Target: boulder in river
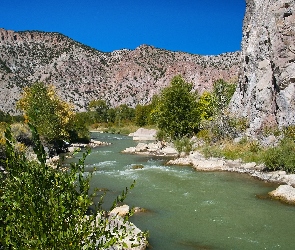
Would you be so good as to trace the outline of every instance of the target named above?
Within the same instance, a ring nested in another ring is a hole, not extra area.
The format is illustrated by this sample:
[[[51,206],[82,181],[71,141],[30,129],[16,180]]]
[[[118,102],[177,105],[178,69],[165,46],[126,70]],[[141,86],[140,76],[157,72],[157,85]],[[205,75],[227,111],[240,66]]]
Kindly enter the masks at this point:
[[[128,135],[133,137],[133,140],[141,140],[143,141],[156,140],[156,138],[157,130],[153,129],[150,129],[140,128],[135,132]]]

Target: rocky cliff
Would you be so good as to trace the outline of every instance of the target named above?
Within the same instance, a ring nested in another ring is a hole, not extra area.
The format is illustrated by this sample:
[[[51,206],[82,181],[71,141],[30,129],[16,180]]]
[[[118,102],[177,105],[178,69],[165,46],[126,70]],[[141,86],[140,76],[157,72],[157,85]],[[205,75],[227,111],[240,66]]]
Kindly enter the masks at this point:
[[[196,55],[180,52],[173,52],[146,45],[140,46],[134,50],[124,49],[107,53],[90,48],[61,34],[34,31],[18,32],[0,29],[0,109],[15,113],[15,103],[18,99],[23,87],[38,81],[55,85],[58,92],[64,99],[74,104],[77,110],[83,110],[92,99],[105,99],[110,105],[115,106],[122,104],[126,104],[134,107],[137,103],[144,104],[149,102],[152,96],[168,85],[175,75],[180,74],[188,81],[194,83],[194,88],[200,92],[210,89],[215,80],[222,78],[228,81],[237,79],[240,65],[240,52],[228,53],[216,56],[206,56]]]
[[[239,85],[231,103],[231,108],[237,115],[250,118],[251,131],[258,131],[264,127],[269,126],[278,125],[281,127],[295,123],[295,22],[295,0],[246,0],[246,12],[243,25],[243,32],[241,62],[241,71],[239,81]]]

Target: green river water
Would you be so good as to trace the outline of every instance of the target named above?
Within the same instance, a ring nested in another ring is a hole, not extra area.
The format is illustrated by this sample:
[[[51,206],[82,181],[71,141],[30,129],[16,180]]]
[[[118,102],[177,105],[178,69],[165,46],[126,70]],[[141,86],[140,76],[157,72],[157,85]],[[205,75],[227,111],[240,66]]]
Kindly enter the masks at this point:
[[[268,198],[267,193],[277,187],[276,185],[262,182],[243,174],[220,172],[196,172],[191,167],[171,166],[165,166],[165,159],[119,153],[125,148],[136,145],[130,137],[119,135],[92,133],[92,138],[113,143],[109,146],[103,146],[92,150],[86,161],[87,171],[92,171],[96,168],[92,181],[92,186],[109,190],[105,199],[106,208],[110,206],[115,196],[119,194],[136,179],[136,187],[129,193],[126,203],[131,206],[137,206],[147,209],[146,213],[135,214],[130,220],[136,224],[141,230],[148,230],[150,234],[150,249],[161,250],[182,250],[197,249],[201,250],[242,249],[295,249],[295,206],[290,206]],[[132,169],[132,165],[143,164],[143,169]]]

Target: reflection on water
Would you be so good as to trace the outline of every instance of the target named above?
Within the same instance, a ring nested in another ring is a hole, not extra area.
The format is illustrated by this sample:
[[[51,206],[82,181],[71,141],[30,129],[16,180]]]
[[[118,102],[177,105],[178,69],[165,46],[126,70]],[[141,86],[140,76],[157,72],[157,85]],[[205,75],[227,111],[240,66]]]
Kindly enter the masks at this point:
[[[111,205],[114,197],[136,180],[136,186],[130,192],[126,201],[129,205],[145,208],[148,212],[134,215],[131,219],[141,230],[149,230],[152,249],[161,250],[222,249],[293,249],[294,244],[295,218],[295,207],[285,205],[281,203],[267,199],[267,193],[275,188],[275,184],[267,184],[242,174],[218,172],[197,172],[189,167],[165,166],[165,160],[161,158],[133,155],[121,154],[122,149],[136,145],[128,136],[93,133],[93,138],[103,141],[112,142],[111,146],[104,146],[94,149],[86,160],[87,168],[95,170],[91,185],[107,191],[104,204],[105,208]],[[142,165],[144,168],[132,169],[132,165]]]

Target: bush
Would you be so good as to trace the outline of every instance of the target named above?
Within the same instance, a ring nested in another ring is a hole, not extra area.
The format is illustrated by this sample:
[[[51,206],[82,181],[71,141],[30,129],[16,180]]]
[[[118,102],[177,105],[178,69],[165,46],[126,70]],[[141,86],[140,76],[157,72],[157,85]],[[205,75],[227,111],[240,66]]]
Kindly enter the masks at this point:
[[[201,122],[200,127],[200,131],[197,136],[201,137],[203,136],[205,137],[207,141],[216,142],[220,140],[227,139],[233,139],[239,136],[245,131],[248,126],[248,122],[246,119],[242,118],[238,118],[230,116],[231,115],[223,114],[225,115],[220,115],[213,117],[211,121],[205,120]],[[206,130],[203,132],[201,132],[202,130]]]
[[[5,249],[103,249],[108,248],[116,244],[126,236],[127,232],[124,224],[115,226],[112,232],[109,227],[110,219],[101,208],[103,200],[102,197],[99,203],[95,204],[93,200],[97,193],[89,194],[89,186],[91,174],[85,176],[84,169],[84,163],[87,153],[84,153],[78,164],[72,164],[68,170],[61,171],[60,165],[56,170],[47,166],[45,153],[35,129],[33,129],[34,150],[37,155],[38,161],[28,161],[22,153],[16,153],[11,132],[8,128],[6,131],[6,154],[7,158],[4,163],[5,172],[0,172],[0,202],[1,206],[0,215],[0,245]],[[126,198],[127,189],[116,199],[111,209]],[[91,206],[93,208],[87,217],[86,215]],[[143,236],[140,232],[139,238]],[[122,235],[117,234],[120,231]]]
[[[15,123],[11,125],[11,131],[14,137],[17,141],[22,143],[26,145],[32,145],[32,136],[31,131],[28,125],[23,123]]]
[[[180,137],[189,135],[193,135],[198,128],[199,120],[197,113],[197,94],[193,92],[193,88],[192,84],[188,83],[180,76],[176,76],[171,80],[171,85],[163,89],[160,96],[159,100],[157,102],[157,106],[153,109],[151,113],[152,119],[156,124],[161,131],[169,138],[176,139]]]
[[[193,143],[190,138],[186,137],[182,137],[182,138],[174,140],[174,142],[173,142],[176,149],[179,153],[183,152],[187,154],[189,154],[193,149]]]
[[[277,147],[269,148],[271,149],[266,150],[264,158],[264,162],[266,166],[266,169],[272,171],[279,170],[283,170],[289,173],[294,173],[295,171],[295,145],[294,141],[288,138],[284,138]]]

